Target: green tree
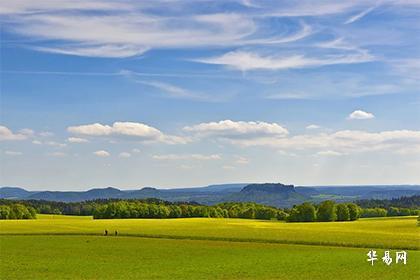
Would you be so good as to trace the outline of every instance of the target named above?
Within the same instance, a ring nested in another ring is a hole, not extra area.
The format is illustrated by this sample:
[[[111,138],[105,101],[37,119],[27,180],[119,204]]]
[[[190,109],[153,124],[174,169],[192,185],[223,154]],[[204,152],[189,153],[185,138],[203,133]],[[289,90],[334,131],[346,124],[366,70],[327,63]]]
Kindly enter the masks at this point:
[[[350,219],[350,215],[348,206],[345,204],[339,204],[336,206],[337,220],[338,221],[348,221]]]
[[[0,205],[0,219],[9,219],[10,212],[11,210],[9,206],[5,205]]]
[[[292,222],[312,222],[316,220],[316,214],[315,207],[310,203],[306,202],[302,204],[294,207],[293,207],[288,217],[287,221]]]
[[[356,204],[352,203],[348,203],[347,205],[349,212],[349,220],[353,221],[359,219],[361,210],[360,209]]]
[[[317,214],[317,217],[318,221],[327,222],[331,221],[335,221],[337,219],[336,210],[336,206],[334,201],[327,200],[327,201],[322,202],[319,206]]]
[[[387,210],[382,208],[364,208],[366,209],[362,209],[361,213],[361,217],[365,218],[374,217],[386,217],[387,215]]]

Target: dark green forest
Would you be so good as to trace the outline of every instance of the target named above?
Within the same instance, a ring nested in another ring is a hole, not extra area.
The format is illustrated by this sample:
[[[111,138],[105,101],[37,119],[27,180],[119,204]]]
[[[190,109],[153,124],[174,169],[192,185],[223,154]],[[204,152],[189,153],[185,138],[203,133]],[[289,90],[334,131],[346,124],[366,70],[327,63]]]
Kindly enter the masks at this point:
[[[71,215],[92,216],[96,219],[135,218],[182,218],[199,217],[222,218],[236,218],[270,220],[284,220],[290,222],[318,222],[341,221],[353,221],[361,217],[378,217],[419,215],[419,196],[389,200],[364,200],[353,203],[339,203],[329,200],[316,204],[308,202],[294,206],[288,209],[282,209],[250,202],[230,202],[222,203],[211,206],[202,205],[192,202],[170,202],[154,198],[138,200],[129,200],[107,199],[71,203],[37,200],[0,200],[0,219],[31,219],[36,218],[36,213],[45,214],[56,214]]]

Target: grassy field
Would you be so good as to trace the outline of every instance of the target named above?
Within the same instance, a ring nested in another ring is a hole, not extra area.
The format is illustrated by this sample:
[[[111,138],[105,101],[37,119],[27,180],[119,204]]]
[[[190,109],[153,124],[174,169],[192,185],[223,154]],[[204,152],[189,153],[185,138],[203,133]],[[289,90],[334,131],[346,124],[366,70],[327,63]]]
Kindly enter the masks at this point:
[[[406,217],[367,219],[362,219],[352,222],[316,223],[289,223],[274,221],[234,219],[189,218],[185,219],[126,219],[94,220],[90,217],[72,217],[45,215],[40,215],[38,220],[10,220],[0,221],[0,234],[67,234],[102,235],[105,229],[112,232],[117,229],[120,235],[146,237],[162,237],[184,239],[243,241],[253,241],[300,244],[382,248],[389,249],[393,248],[420,249],[420,228],[416,226],[416,217]]]
[[[95,220],[87,217],[41,216],[37,220],[15,221],[0,221],[0,279],[303,279],[333,279],[339,277],[343,279],[420,279],[420,229],[416,225],[416,217],[368,219],[352,222],[330,223],[290,223],[233,219],[111,220]],[[395,251],[402,248],[408,249],[408,265],[394,264],[387,266],[380,260],[372,267],[366,260],[368,250],[376,248],[381,259],[384,249],[392,249],[392,257],[395,258]],[[119,230],[120,236],[101,236],[105,228],[110,231]]]

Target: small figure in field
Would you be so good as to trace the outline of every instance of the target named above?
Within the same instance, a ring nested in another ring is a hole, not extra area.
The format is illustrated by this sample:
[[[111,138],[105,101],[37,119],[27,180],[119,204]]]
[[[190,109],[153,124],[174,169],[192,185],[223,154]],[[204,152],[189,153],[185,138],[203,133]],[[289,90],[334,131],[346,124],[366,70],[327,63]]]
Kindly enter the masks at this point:
[[[115,231],[115,236],[117,236],[118,235],[118,231],[116,229]]]
[[[105,236],[109,235],[108,234],[108,230],[105,230],[104,233]]]

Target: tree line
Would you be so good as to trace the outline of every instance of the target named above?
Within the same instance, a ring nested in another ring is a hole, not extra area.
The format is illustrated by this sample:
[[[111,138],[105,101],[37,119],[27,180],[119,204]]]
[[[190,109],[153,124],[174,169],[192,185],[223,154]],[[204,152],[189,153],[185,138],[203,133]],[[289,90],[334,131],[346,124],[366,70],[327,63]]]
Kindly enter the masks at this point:
[[[35,208],[18,203],[12,203],[8,205],[0,205],[0,219],[36,219],[36,215],[37,213],[35,209]]]
[[[419,209],[420,205],[420,195],[415,195],[413,196],[407,196],[409,197],[404,196],[399,198],[387,199],[367,199],[355,201],[356,204],[363,208],[377,208],[390,209],[391,207],[400,208],[406,208],[414,210]]]
[[[286,220],[289,222],[314,222],[319,221],[319,222],[342,221],[353,221],[358,219],[361,215],[361,208],[353,203],[342,203],[338,204],[333,201],[327,200],[317,205],[307,202],[293,207],[290,212]]]
[[[158,199],[150,198],[151,199],[131,200],[106,199],[70,203],[38,200],[25,200],[17,201],[0,199],[0,219],[28,219],[36,217],[36,213],[47,214],[56,214],[86,216],[92,216],[96,219],[131,218],[181,218],[200,217],[223,218],[236,218],[270,220],[285,220],[289,222],[304,222],[351,221],[356,220],[360,217],[375,217],[398,216],[419,215],[419,208],[407,208],[391,206],[387,208],[376,207],[370,208],[363,208],[355,203],[336,203],[332,201],[325,201],[319,204],[314,204],[307,202],[294,206],[290,209],[282,209],[255,203],[233,202],[222,203],[211,206],[202,205],[192,202],[170,202]],[[377,206],[379,202],[365,202],[361,205]],[[385,205],[391,205],[387,201]]]
[[[96,219],[131,218],[181,218],[200,217],[223,218],[238,218],[255,219],[272,220],[270,219],[284,220],[287,215],[286,212],[280,209],[255,203],[239,203],[234,202],[228,203],[223,203],[212,206],[201,205],[196,203],[180,202],[170,202],[158,199],[127,200],[107,199],[99,200],[69,203],[48,201],[32,200],[23,200],[18,202],[32,209],[37,213],[46,214],[80,215],[85,216],[92,216]],[[4,205],[8,207],[13,203],[9,200],[0,200],[0,205]]]
[[[136,201],[116,201],[101,205],[94,209],[92,214],[95,219],[130,218],[188,218],[197,217],[220,218],[234,218],[257,219],[267,220],[276,219],[283,219],[287,215],[281,210],[276,208],[253,203],[224,203],[211,206],[184,204],[162,204],[148,203]]]
[[[363,208],[354,203],[336,203],[330,200],[328,200],[316,205],[308,202],[292,207],[286,220],[290,222],[313,222],[317,221],[321,222],[338,221],[353,221],[360,218],[375,217],[402,216],[419,215],[420,210],[407,208],[389,207],[388,209],[376,207],[374,208]]]

